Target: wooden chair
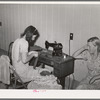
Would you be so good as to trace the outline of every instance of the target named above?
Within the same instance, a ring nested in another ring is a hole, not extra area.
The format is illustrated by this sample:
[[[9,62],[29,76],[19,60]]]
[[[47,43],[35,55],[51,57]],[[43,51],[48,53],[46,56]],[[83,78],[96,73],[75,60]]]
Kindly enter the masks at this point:
[[[9,45],[8,52],[8,56],[10,60],[10,64],[11,64],[10,68],[12,72],[11,75],[11,83],[13,83],[13,88],[16,89],[24,88],[27,89],[27,85],[29,82],[24,83],[20,77],[17,73],[15,68],[14,67],[13,65],[12,67],[12,54],[11,56],[13,43],[12,41]]]

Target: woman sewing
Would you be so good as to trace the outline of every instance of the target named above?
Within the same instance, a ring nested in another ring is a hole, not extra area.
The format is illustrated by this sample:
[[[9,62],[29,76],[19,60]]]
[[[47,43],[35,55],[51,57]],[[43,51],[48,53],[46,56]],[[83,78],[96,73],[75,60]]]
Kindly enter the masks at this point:
[[[29,50],[28,52],[30,41],[31,43],[33,39],[34,42],[34,40],[38,34],[38,33],[37,29],[33,26],[28,26],[25,30],[23,34],[21,34],[21,37],[15,40],[12,47],[12,64],[15,68],[18,74],[21,78],[23,81],[24,82],[31,81],[29,85],[28,84],[28,88],[32,88],[30,89],[37,88],[38,90],[42,85],[46,85],[50,84],[48,85],[52,86],[53,90],[55,87],[55,89],[59,89],[60,88],[61,90],[61,86],[57,84],[57,83],[56,79],[57,80],[55,76],[50,74],[49,70],[41,68],[38,68],[34,69],[34,66],[29,66],[29,61],[34,57],[38,57],[38,52],[34,51],[29,52]],[[47,89],[49,88],[47,87],[46,87]],[[33,80],[35,81],[32,81]],[[41,83],[41,86],[40,85]]]
[[[84,79],[82,80],[77,88],[78,89],[100,89],[100,41],[98,37],[93,37],[87,40],[87,44],[78,50],[73,54],[73,57],[77,58],[80,54],[83,59],[84,60],[87,62],[88,73]]]
[[[25,30],[23,34],[21,34],[20,38],[16,39],[13,44],[12,51],[12,63],[20,77],[22,78],[22,80],[26,82],[27,81],[29,81],[33,79],[37,76],[39,75],[39,74],[38,70],[33,69],[33,66],[29,66],[29,61],[34,57],[38,57],[38,52],[32,51],[34,52],[29,53],[31,52],[28,52],[29,47],[29,43],[33,40],[34,40],[34,38],[38,35],[37,30],[36,28],[32,26],[28,26]]]

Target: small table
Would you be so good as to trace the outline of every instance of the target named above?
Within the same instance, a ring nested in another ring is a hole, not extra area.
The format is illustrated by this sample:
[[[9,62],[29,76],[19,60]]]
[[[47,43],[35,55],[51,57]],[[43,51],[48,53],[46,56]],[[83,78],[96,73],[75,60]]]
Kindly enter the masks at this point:
[[[60,80],[60,84],[61,84],[64,90],[65,86],[65,77],[73,73],[74,73],[74,60],[76,60],[72,57],[64,53],[63,52],[62,56],[58,57],[60,56],[52,56],[52,51],[50,50],[42,49],[40,52],[38,61],[46,65],[48,65],[54,68],[54,75]],[[31,51],[36,49],[33,49],[36,47],[32,47],[30,49]]]

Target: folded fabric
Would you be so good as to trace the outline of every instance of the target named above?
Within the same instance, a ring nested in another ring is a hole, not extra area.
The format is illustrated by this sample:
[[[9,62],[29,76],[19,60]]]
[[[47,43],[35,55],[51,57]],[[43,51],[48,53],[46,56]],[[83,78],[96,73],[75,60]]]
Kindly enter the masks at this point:
[[[33,81],[31,81],[28,85],[28,89],[62,89],[62,86],[57,83],[57,77],[53,76],[55,75],[50,75],[48,76],[41,76],[37,78]]]

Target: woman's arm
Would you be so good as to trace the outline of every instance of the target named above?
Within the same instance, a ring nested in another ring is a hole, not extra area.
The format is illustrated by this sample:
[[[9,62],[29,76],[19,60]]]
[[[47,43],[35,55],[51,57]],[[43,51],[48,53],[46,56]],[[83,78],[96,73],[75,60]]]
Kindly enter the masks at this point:
[[[27,52],[25,53],[26,52],[22,53],[22,62],[25,64],[29,62],[33,57],[38,57],[38,52],[34,51],[33,51],[30,53]]]
[[[88,46],[86,45],[84,46],[76,51],[77,52],[74,52],[72,56],[75,57],[76,57],[82,53],[83,51],[88,50]]]

